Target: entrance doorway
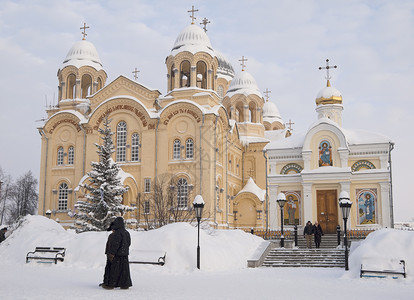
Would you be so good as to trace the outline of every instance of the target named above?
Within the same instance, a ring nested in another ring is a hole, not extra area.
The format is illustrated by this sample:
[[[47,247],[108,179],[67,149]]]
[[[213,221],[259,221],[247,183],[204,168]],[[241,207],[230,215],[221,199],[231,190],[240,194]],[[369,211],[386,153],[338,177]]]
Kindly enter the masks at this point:
[[[317,212],[318,222],[320,223],[324,233],[336,233],[336,227],[338,224],[338,209],[337,194],[337,190],[317,190]]]

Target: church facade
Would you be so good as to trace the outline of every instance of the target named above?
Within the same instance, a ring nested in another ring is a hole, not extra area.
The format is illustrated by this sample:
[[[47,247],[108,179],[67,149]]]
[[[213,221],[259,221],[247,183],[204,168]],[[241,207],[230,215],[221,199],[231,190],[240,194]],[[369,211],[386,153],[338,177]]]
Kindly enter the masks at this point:
[[[253,76],[244,69],[244,57],[242,71],[236,73],[228,60],[213,47],[205,31],[193,22],[179,34],[166,60],[167,91],[164,95],[122,75],[107,84],[107,75],[94,44],[84,39],[72,46],[58,71],[59,90],[58,105],[47,110],[48,117],[43,126],[38,128],[42,141],[39,198],[39,215],[49,214],[65,226],[73,225],[76,201],[83,198],[85,191],[79,186],[88,182],[87,172],[91,170],[91,162],[99,160],[95,143],[102,143],[98,131],[106,117],[110,118],[115,150],[112,158],[122,169],[120,176],[128,191],[123,197],[123,203],[138,208],[125,216],[133,226],[143,227],[154,215],[155,186],[168,178],[167,189],[175,192],[171,209],[190,211],[195,195],[202,195],[205,202],[204,217],[215,228],[278,229],[281,223],[279,210],[276,206],[277,193],[283,192],[288,200],[285,206],[284,222],[285,226],[302,225],[308,220],[319,220],[328,232],[341,223],[338,198],[340,191],[347,191],[353,204],[350,220],[351,227],[392,226],[392,208],[390,162],[391,141],[382,135],[345,130],[341,126],[342,96],[329,82],[316,99],[318,119],[305,134],[291,134],[274,103],[264,99]]]

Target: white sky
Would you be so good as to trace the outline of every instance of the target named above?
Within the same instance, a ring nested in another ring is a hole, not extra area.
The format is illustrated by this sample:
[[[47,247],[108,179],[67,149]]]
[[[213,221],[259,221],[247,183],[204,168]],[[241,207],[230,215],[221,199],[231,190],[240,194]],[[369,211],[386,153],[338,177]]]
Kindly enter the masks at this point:
[[[410,87],[414,80],[414,2],[409,0],[377,1],[340,0],[336,1],[299,0],[255,1],[238,0],[222,1],[153,1],[149,0],[85,1],[62,0],[58,1],[14,1],[0,0],[0,138],[0,167],[15,178],[30,170],[38,177],[40,166],[40,136],[35,128],[43,123],[35,121],[46,116],[45,110],[46,99],[50,104],[57,95],[57,72],[72,44],[81,39],[80,28],[85,21],[89,27],[87,39],[97,48],[110,82],[122,74],[132,79],[135,66],[140,70],[138,82],[166,93],[166,74],[165,61],[179,32],[191,22],[188,11],[195,4],[197,24],[205,17],[209,18],[208,32],[212,45],[229,59],[238,73],[241,69],[238,61],[243,54],[247,59],[247,69],[255,78],[261,91],[271,90],[270,99],[277,105],[284,120],[294,122],[294,132],[303,131],[316,120],[315,98],[319,90],[326,84],[324,72],[317,69],[325,64],[325,58],[339,67],[331,72],[331,84],[341,91],[344,100],[343,127],[371,130],[387,135],[396,142],[395,149],[392,153],[395,221],[414,219],[414,204],[410,187],[414,165],[410,149],[414,146],[411,124],[414,104]]]

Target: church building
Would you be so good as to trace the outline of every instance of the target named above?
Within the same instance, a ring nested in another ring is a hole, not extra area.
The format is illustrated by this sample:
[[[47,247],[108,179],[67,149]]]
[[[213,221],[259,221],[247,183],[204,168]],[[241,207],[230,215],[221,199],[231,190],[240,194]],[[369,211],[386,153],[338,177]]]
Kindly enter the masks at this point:
[[[214,228],[277,229],[281,226],[280,211],[276,205],[277,195],[282,191],[287,197],[283,222],[287,226],[303,226],[306,221],[319,220],[326,232],[331,232],[342,221],[337,197],[341,191],[347,191],[353,203],[350,220],[350,227],[392,227],[392,211],[390,155],[393,145],[387,137],[370,132],[345,130],[341,125],[342,97],[339,91],[331,86],[329,81],[316,97],[317,120],[305,134],[293,134],[286,126],[275,104],[264,98],[253,76],[245,70],[245,58],[241,58],[242,70],[236,73],[229,61],[212,45],[204,29],[195,23],[192,9],[193,22],[179,33],[166,58],[167,91],[164,95],[122,75],[108,83],[107,74],[94,45],[85,38],[85,24],[83,39],[73,44],[58,70],[58,105],[47,110],[48,118],[38,130],[42,138],[39,198],[39,215],[48,215],[66,227],[74,225],[75,203],[84,197],[85,191],[79,185],[89,182],[87,174],[91,169],[91,163],[99,160],[95,144],[102,141],[98,132],[107,116],[111,120],[115,150],[112,158],[122,169],[120,176],[122,184],[129,189],[123,196],[123,203],[138,208],[125,216],[130,226],[144,228],[154,215],[155,187],[167,179],[168,190],[174,191],[172,210],[191,211],[193,198],[201,194],[206,204],[202,216]]]

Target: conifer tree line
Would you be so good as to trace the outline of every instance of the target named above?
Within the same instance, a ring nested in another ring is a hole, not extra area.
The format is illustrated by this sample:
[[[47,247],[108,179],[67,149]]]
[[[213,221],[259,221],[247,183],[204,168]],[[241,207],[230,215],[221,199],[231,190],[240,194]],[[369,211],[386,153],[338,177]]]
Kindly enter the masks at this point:
[[[37,190],[38,186],[38,180],[33,175],[31,171],[29,171],[15,180],[0,167],[0,179],[1,183],[0,190],[0,224],[11,224],[17,221],[23,216],[37,214],[38,202],[38,194]]]

